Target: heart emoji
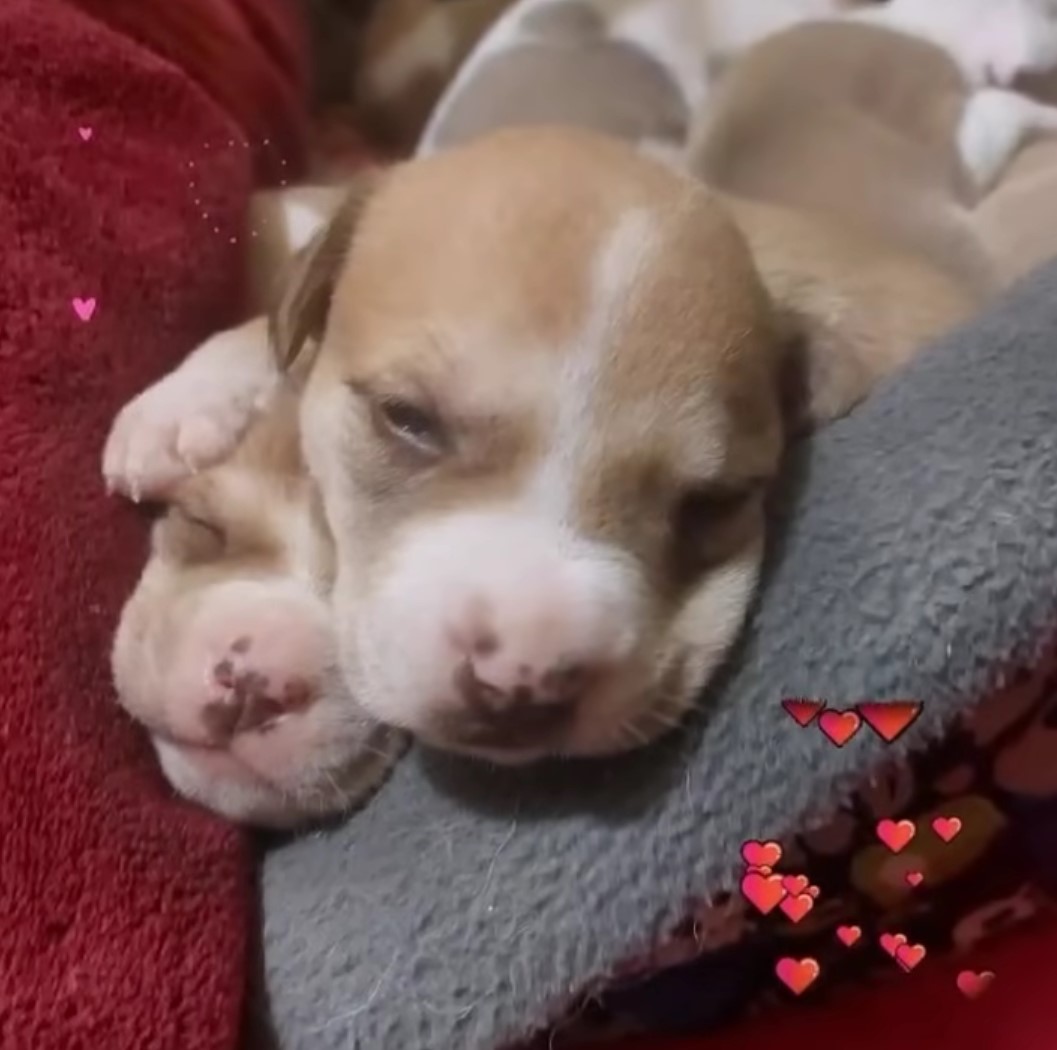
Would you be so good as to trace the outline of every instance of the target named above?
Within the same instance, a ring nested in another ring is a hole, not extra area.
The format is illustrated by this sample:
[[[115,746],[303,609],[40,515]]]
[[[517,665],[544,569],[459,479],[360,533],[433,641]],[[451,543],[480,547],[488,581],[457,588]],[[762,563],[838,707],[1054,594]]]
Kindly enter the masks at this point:
[[[894,853],[898,853],[908,845],[915,835],[916,829],[914,823],[909,820],[903,820],[896,822],[890,819],[883,819],[876,825],[876,833],[881,842]]]
[[[866,702],[856,705],[856,710],[861,716],[864,722],[887,743],[892,743],[902,735],[922,713],[923,704],[915,701],[891,701],[887,702]]]
[[[966,970],[957,974],[956,983],[959,990],[969,999],[976,999],[986,990],[995,978],[995,974],[990,971],[977,972]]]
[[[781,982],[796,995],[800,995],[810,987],[818,977],[820,972],[820,967],[817,961],[812,958],[795,959],[790,957],[784,957],[776,963],[775,971]]]
[[[838,747],[843,747],[855,734],[861,726],[861,718],[853,711],[826,710],[819,716],[818,725],[822,732]]]
[[[806,876],[798,874],[789,874],[782,877],[782,886],[788,894],[795,895],[806,892],[810,882]]]
[[[949,843],[960,834],[962,827],[962,823],[960,819],[956,817],[947,817],[941,816],[936,818],[932,821],[931,826],[936,835],[945,843]]]
[[[817,899],[820,894],[820,888],[816,885],[809,885],[805,892],[813,898]]]
[[[745,863],[749,866],[755,868],[765,868],[772,869],[781,860],[783,853],[781,846],[777,842],[771,841],[762,842],[755,840],[748,840],[742,844],[740,852]]]
[[[895,960],[907,973],[911,972],[924,958],[926,954],[926,950],[924,946],[920,944],[913,945],[909,944],[902,944],[897,950],[895,954]]]
[[[77,316],[82,322],[86,322],[90,320],[94,314],[96,307],[96,298],[91,298],[83,299],[75,297],[71,302],[72,308]]]
[[[861,927],[856,926],[840,925],[836,931],[836,936],[844,946],[850,948],[860,941],[862,934]]]
[[[898,950],[907,943],[907,939],[906,935],[899,933],[883,933],[878,940],[881,947],[890,957],[895,958]]]
[[[742,878],[741,885],[741,890],[743,897],[765,916],[776,908],[787,895],[782,885],[781,875],[770,875],[766,876],[756,871],[751,871]]]
[[[93,128],[89,126],[82,126],[78,128],[78,132],[81,139],[86,142],[92,138],[93,132]]]
[[[825,706],[823,702],[808,699],[790,698],[781,701],[781,706],[797,723],[800,727],[805,728],[815,719]]]
[[[793,896],[787,896],[780,902],[780,907],[784,914],[795,924],[800,922],[811,910],[814,906],[814,899],[806,893]]]
[[[904,877],[907,884],[913,888],[918,887],[924,881],[924,876],[922,872],[918,871],[907,871]]]

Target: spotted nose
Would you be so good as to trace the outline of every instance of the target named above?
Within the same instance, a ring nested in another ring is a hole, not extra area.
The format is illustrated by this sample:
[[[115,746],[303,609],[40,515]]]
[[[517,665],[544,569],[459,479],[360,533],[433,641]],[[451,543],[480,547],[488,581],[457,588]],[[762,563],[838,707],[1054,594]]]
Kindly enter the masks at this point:
[[[520,681],[504,688],[482,679],[470,658],[459,664],[453,685],[464,707],[459,715],[458,735],[465,744],[502,749],[514,749],[539,745],[561,732],[573,720],[581,697],[590,677],[585,668],[570,666],[552,670],[535,680],[527,671]]]
[[[202,720],[211,738],[219,742],[227,741],[237,734],[252,732],[263,732],[274,726],[281,717],[291,712],[303,710],[312,703],[313,692],[308,682],[296,677],[275,679],[249,666],[239,666],[234,654],[219,661],[213,668],[213,681],[221,691],[221,695],[205,704],[201,713]]]

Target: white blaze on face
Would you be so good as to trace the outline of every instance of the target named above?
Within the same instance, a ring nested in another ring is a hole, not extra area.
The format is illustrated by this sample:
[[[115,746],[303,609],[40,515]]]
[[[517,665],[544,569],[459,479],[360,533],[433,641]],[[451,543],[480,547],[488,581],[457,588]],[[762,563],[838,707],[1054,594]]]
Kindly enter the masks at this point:
[[[539,461],[520,490],[502,503],[425,517],[405,529],[369,599],[353,612],[357,597],[351,596],[349,613],[356,621],[357,692],[376,716],[395,724],[421,728],[439,711],[458,711],[464,704],[452,682],[459,667],[471,655],[478,678],[503,691],[572,667],[582,669],[593,682],[620,668],[635,652],[642,628],[644,582],[632,557],[578,533],[576,505],[585,470],[594,469],[601,453],[600,372],[635,295],[640,276],[650,267],[661,245],[656,224],[649,211],[628,211],[605,241],[594,260],[587,314],[573,346],[563,352],[551,403],[541,406],[548,440]],[[642,688],[628,673],[624,689]],[[338,582],[338,602],[347,589]]]

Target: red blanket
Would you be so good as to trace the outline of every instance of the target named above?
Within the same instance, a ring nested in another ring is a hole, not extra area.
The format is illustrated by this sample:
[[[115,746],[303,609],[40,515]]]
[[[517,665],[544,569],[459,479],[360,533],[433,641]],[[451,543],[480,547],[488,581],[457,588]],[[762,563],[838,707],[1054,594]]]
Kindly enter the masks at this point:
[[[249,846],[236,830],[168,795],[143,738],[114,705],[107,658],[110,633],[145,552],[145,528],[135,513],[104,497],[99,475],[100,445],[117,406],[237,310],[241,246],[234,242],[251,182],[249,152],[239,148],[202,148],[231,140],[241,128],[185,72],[64,0],[4,0],[0,5],[0,623],[0,1046],[5,1050],[229,1050],[238,1045],[253,916]]]

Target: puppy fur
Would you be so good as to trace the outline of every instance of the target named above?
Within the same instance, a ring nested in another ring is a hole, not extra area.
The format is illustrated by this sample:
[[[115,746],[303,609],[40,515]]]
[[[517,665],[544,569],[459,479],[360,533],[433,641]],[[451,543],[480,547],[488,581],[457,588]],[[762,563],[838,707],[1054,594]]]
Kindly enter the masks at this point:
[[[355,704],[335,663],[335,645],[328,599],[332,569],[332,549],[299,454],[295,396],[283,389],[253,423],[238,449],[224,462],[173,484],[164,513],[153,526],[150,557],[139,583],[122,612],[112,654],[113,673],[122,705],[149,729],[165,776],[182,794],[230,818],[263,826],[286,827],[349,808],[376,785],[403,747],[400,734],[379,725]]]
[[[971,313],[985,293],[931,243],[892,236],[868,205],[858,217],[772,192],[740,193],[749,164],[716,191],[603,135],[538,127],[504,132],[390,169],[361,184],[295,260],[272,320],[273,364],[260,322],[250,330],[241,364],[249,391],[275,387],[275,366],[308,372],[298,411],[305,459],[334,548],[331,606],[338,666],[345,685],[370,715],[439,746],[506,762],[527,762],[546,754],[593,755],[640,745],[676,722],[728,652],[752,601],[764,540],[764,498],[792,429],[841,414],[930,337]],[[107,472],[115,488],[151,491],[165,474],[155,463],[200,466],[238,439],[245,412],[204,456],[175,447],[201,420],[185,379],[162,395],[172,376],[141,397],[140,414],[108,452]],[[957,193],[957,163],[948,182],[924,165],[926,190]],[[224,374],[219,342],[190,360]],[[753,130],[756,110],[735,100],[727,106]],[[951,62],[933,47],[927,55],[946,78]],[[161,421],[141,409],[150,400],[165,407]]]

